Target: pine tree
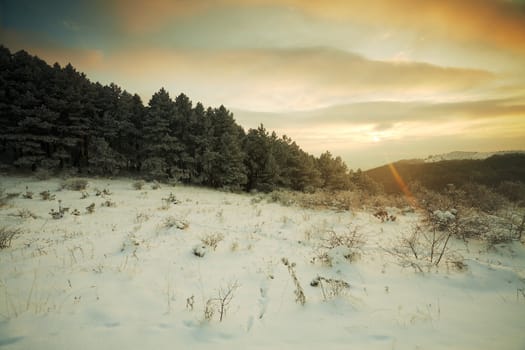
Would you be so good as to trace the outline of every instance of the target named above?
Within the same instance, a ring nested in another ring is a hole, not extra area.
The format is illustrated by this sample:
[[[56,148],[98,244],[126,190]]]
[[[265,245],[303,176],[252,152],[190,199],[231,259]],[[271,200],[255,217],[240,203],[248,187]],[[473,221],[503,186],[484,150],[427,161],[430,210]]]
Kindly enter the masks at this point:
[[[248,180],[247,185],[248,190],[256,189],[261,191],[268,192],[274,189],[276,185],[278,172],[277,165],[274,155],[275,133],[272,139],[262,124],[256,129],[250,129],[247,134],[244,140],[244,150],[246,153],[245,165],[246,164]]]
[[[214,187],[227,187],[233,189],[239,189],[245,185],[247,180],[245,167],[243,163],[244,159],[244,154],[241,148],[241,144],[244,132],[235,122],[232,115],[222,104],[218,109],[208,109],[207,113],[211,121],[212,134],[211,143],[212,149],[204,155],[206,165],[204,169],[208,184]]]
[[[321,175],[322,187],[328,190],[347,190],[350,186],[350,180],[348,174],[348,169],[346,165],[340,157],[333,158],[330,152],[328,150],[319,157],[317,164]]]
[[[143,126],[144,143],[143,148],[143,160],[142,169],[148,173],[152,178],[161,179],[171,178],[180,179],[182,176],[182,170],[178,166],[180,158],[180,154],[183,148],[181,143],[173,134],[172,125],[175,113],[174,104],[166,90],[163,88],[152,96]]]

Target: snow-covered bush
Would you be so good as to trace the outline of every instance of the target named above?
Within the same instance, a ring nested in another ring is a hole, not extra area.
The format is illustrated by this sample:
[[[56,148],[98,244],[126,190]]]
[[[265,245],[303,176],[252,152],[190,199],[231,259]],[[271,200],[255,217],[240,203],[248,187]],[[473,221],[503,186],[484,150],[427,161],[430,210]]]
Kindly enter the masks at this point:
[[[455,208],[450,210],[446,210],[444,211],[440,210],[436,210],[431,213],[431,220],[433,224],[437,225],[438,229],[443,231],[447,229],[456,222],[456,216],[458,212]]]
[[[484,185],[474,184],[468,184],[462,187],[462,189],[464,192],[463,201],[465,206],[477,208],[485,212],[494,214],[497,210],[509,205],[508,200],[502,195]]]
[[[69,178],[62,181],[60,187],[62,189],[77,191],[82,191],[86,189],[88,185],[88,181],[87,179],[79,178]]]
[[[332,230],[326,232],[319,250],[317,256],[313,258],[313,262],[318,261],[329,266],[334,266],[345,262],[346,261],[351,261],[355,259],[359,251],[365,243],[365,237],[355,228],[348,228],[346,232],[342,233],[338,233]]]
[[[450,251],[447,247],[452,236],[457,235],[457,226],[456,218],[452,219],[452,215],[441,213],[444,215],[434,217],[436,221],[425,221],[421,224],[414,226],[410,233],[404,234],[392,248],[385,249],[385,251],[398,258],[400,265],[404,267],[411,267],[420,272],[424,272],[424,269],[429,269],[432,267],[438,267],[442,261],[459,263],[463,261],[463,257]],[[442,220],[447,220],[447,226],[441,226],[445,222]]]
[[[521,241],[525,228],[525,212],[517,210],[510,210],[505,213],[501,213],[498,215],[494,215],[472,209],[461,217],[459,225],[459,236],[463,239],[476,239],[487,242],[490,247],[500,243],[504,243],[516,240]]]

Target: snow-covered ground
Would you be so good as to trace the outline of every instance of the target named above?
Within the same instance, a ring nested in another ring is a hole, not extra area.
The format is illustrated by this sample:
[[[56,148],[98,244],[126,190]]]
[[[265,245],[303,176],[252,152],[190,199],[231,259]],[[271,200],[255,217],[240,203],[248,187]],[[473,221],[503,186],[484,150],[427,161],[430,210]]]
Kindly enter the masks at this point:
[[[459,270],[446,263],[421,273],[400,266],[397,257],[387,253],[420,219],[419,214],[387,209],[397,220],[382,222],[368,212],[313,210],[271,203],[260,195],[234,194],[200,188],[165,185],[154,191],[148,183],[142,190],[134,189],[130,180],[89,179],[89,197],[82,199],[79,191],[59,190],[59,180],[40,181],[18,177],[0,177],[0,185],[8,192],[34,192],[34,199],[16,198],[0,210],[0,226],[21,227],[24,232],[14,239],[10,247],[0,250],[0,348],[7,349],[273,349],[525,349],[525,248],[517,241],[489,249],[482,243],[451,240],[451,251],[464,257],[467,269]],[[348,262],[337,249],[328,252],[333,264],[321,263],[319,257],[330,231],[340,234],[357,231],[364,243],[352,260]],[[288,259],[306,298],[304,306],[296,302],[296,285],[282,258]],[[71,209],[60,219],[53,219],[49,213],[60,206]],[[219,237],[216,249],[202,246],[201,238]],[[350,288],[330,288],[328,279],[346,281]],[[53,201],[43,201],[38,194],[46,189],[57,196]],[[35,214],[36,218],[17,217],[23,207]],[[323,288],[309,285],[318,276],[325,278]],[[110,195],[95,196],[95,188],[109,190]],[[221,296],[225,301],[223,320],[219,321]],[[171,192],[179,202],[165,205]],[[89,215],[85,208],[95,202],[95,211]],[[193,254],[194,249],[206,253],[202,258]],[[100,206],[109,199],[113,206]],[[71,215],[76,208],[81,215]]]

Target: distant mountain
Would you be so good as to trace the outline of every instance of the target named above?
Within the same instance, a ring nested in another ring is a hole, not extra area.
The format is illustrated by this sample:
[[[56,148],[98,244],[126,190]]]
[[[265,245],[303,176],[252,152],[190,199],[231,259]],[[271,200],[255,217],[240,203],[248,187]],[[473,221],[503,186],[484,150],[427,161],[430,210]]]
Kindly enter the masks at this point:
[[[436,155],[432,155],[423,160],[426,162],[435,162],[449,160],[463,160],[467,159],[480,160],[488,158],[495,155],[500,155],[518,153],[525,154],[525,151],[509,151],[487,152],[471,152],[455,151],[447,153]]]
[[[363,173],[382,185],[387,193],[400,193],[401,189],[395,177],[400,178],[407,184],[417,182],[430,189],[438,191],[443,190],[447,184],[453,184],[460,187],[469,183],[476,183],[495,188],[504,182],[518,182],[525,183],[525,152],[506,152],[496,154],[484,159],[459,159],[435,161],[401,161],[368,170]],[[461,152],[454,152],[456,157]],[[475,155],[479,153],[471,152]]]

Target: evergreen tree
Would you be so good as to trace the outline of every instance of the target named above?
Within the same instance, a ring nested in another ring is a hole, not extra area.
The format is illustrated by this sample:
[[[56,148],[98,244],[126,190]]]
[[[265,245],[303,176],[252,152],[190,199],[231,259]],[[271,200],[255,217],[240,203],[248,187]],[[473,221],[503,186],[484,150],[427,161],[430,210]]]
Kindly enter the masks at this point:
[[[180,94],[173,102],[165,88],[154,94],[146,108],[138,95],[132,95],[115,84],[105,85],[91,82],[70,64],[62,68],[56,63],[52,66],[24,51],[13,54],[5,47],[0,46],[0,163],[22,169],[47,168],[51,170],[72,169],[103,174],[116,174],[123,170],[141,172],[152,178],[163,179],[172,178],[190,183],[221,187],[253,189],[268,191],[278,187],[307,190],[322,186],[331,190],[349,188],[349,176],[346,166],[339,157],[334,158],[327,152],[317,159],[300,149],[298,145],[286,136],[279,138],[275,132],[269,133],[263,125],[246,133],[235,121],[231,112],[224,107],[206,109],[199,102],[195,106],[186,95]],[[354,175],[353,182],[370,187],[361,175],[358,180]]]
[[[262,124],[256,129],[250,129],[247,134],[244,140],[244,150],[246,154],[245,162],[247,170],[247,190],[255,189],[267,192],[275,188],[278,174],[277,163],[274,156],[273,151],[276,136],[274,134],[272,139]]]
[[[178,139],[173,135],[173,131],[170,127],[173,123],[175,112],[174,104],[166,90],[163,88],[154,94],[149,103],[149,107],[143,125],[144,144],[143,145],[143,159],[142,169],[148,173],[152,178],[163,179],[170,178],[181,179],[182,170],[178,166],[180,158],[180,154],[183,148]]]
[[[245,167],[243,163],[244,159],[244,154],[241,149],[241,142],[245,132],[235,122],[232,114],[222,105],[216,109],[208,109],[207,115],[211,120],[212,135],[211,144],[212,148],[204,156],[206,165],[204,170],[207,178],[207,184],[216,187],[229,187],[234,189],[238,189],[245,185],[247,180]]]
[[[328,190],[344,190],[349,189],[350,185],[348,174],[348,169],[346,165],[340,157],[333,158],[330,152],[326,151],[325,153],[321,154],[317,162],[321,177],[322,183],[322,187]]]

